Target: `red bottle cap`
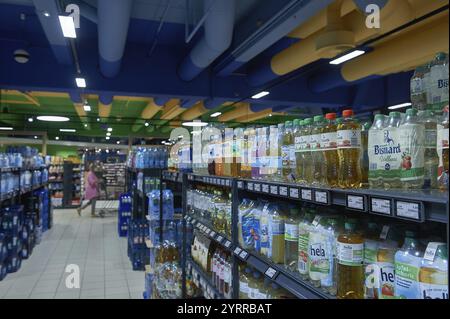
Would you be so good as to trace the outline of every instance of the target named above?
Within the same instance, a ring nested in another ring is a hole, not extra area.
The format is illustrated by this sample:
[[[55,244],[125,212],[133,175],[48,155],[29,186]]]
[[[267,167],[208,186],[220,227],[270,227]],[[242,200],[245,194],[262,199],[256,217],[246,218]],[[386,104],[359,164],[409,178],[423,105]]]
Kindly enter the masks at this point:
[[[343,114],[343,117],[350,117],[354,115],[353,110],[349,109],[345,110],[344,110],[342,114]]]
[[[325,119],[332,120],[336,119],[336,115],[337,117],[336,113],[327,113],[325,117],[327,118]]]

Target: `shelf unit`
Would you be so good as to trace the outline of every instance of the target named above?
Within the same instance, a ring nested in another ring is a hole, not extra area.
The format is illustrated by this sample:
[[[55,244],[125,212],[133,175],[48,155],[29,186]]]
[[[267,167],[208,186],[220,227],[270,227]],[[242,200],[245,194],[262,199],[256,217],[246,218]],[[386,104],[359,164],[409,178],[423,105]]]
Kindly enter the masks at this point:
[[[238,262],[245,262],[255,268],[266,277],[275,282],[298,298],[315,299],[335,299],[335,297],[318,288],[314,287],[309,281],[302,280],[298,274],[254,252],[244,249],[239,245],[237,236],[238,206],[242,198],[248,195],[269,197],[275,200],[280,199],[293,202],[307,202],[325,206],[337,205],[360,214],[382,216],[396,220],[412,223],[436,222],[447,225],[447,245],[449,241],[448,215],[449,207],[448,193],[435,190],[412,190],[408,191],[398,190],[350,189],[339,189],[312,187],[289,183],[243,179],[164,171],[162,175],[163,180],[175,183],[182,183],[183,202],[182,206],[184,225],[190,223],[197,229],[227,250],[232,254],[232,276],[233,298],[238,298],[239,291],[238,286],[239,279]],[[216,232],[211,226],[195,217],[186,215],[187,209],[186,196],[189,185],[204,184],[228,188],[232,195],[232,238]],[[195,263],[182,253],[182,262],[183,272],[186,265]],[[185,235],[183,241],[183,246],[188,245]],[[185,297],[185,281],[184,277],[183,282],[183,292]],[[209,280],[208,285],[213,286]]]

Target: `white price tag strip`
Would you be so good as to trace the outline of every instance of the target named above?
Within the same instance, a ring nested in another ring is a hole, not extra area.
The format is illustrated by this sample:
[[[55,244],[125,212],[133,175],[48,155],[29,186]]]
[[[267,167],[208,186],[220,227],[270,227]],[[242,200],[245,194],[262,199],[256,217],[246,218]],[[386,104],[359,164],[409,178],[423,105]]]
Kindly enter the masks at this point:
[[[211,237],[214,237],[216,234],[216,232],[212,231],[210,234]]]
[[[220,235],[219,236],[218,235],[216,239],[220,244],[223,240],[223,237]]]
[[[234,251],[234,254],[237,256],[239,256],[240,252],[241,254],[242,249],[240,247],[236,247]]]
[[[283,196],[287,196],[288,195],[288,191],[287,187],[283,186],[280,186],[279,189],[279,195]]]
[[[276,270],[270,267],[265,271],[265,275],[271,279],[273,279],[277,272]]]
[[[263,184],[262,187],[262,192],[267,193],[269,193],[269,185],[267,184]]]
[[[329,204],[328,197],[328,193],[324,191],[315,191],[315,202],[323,204]]]
[[[270,193],[274,195],[278,195],[278,186],[274,185],[271,185],[270,188]]]
[[[347,195],[347,207],[351,209],[354,209],[364,211],[365,209],[364,201],[364,197],[362,196],[351,195]]]
[[[252,192],[254,188],[254,184],[252,183],[247,183],[247,188],[248,190],[252,190]]]
[[[246,260],[248,256],[248,253],[244,250],[242,250],[240,254],[239,255],[239,256],[241,259]]]
[[[305,200],[312,201],[312,193],[311,189],[302,189],[301,191],[302,199]]]
[[[226,248],[230,248],[231,244],[231,242],[227,240],[224,245]]]
[[[298,188],[290,188],[289,193],[290,191],[289,196],[292,198],[298,199],[299,197],[299,192]]]
[[[401,201],[397,201],[396,204],[396,215],[400,217],[403,217],[418,220],[420,219],[420,207],[419,203],[405,202]]]
[[[375,198],[371,198],[371,211],[375,213],[385,214],[387,215],[391,215],[391,201],[387,199]]]
[[[426,260],[433,262],[434,260],[437,249],[440,243],[434,242],[430,242],[427,247],[423,258]]]

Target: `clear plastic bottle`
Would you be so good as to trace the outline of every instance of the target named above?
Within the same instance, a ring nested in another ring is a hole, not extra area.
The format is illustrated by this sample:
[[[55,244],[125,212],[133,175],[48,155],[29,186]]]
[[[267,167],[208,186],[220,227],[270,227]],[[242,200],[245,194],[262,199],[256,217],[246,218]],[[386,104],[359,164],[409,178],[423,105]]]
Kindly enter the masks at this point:
[[[417,109],[408,109],[406,112],[406,117],[404,121],[400,126],[399,133],[400,131],[400,144],[402,152],[402,163],[400,177],[401,182],[404,189],[419,189],[422,187],[424,179],[424,153],[425,127],[419,121],[417,117]]]
[[[321,135],[321,145],[323,152],[325,160],[325,166],[326,178],[327,186],[333,188],[338,186],[339,159],[337,149],[337,126],[335,122],[336,117],[336,113],[329,113],[325,115],[326,123],[323,128],[323,131]]]
[[[299,231],[298,233],[299,222],[298,217],[299,213],[298,210],[291,206],[289,213],[289,215],[285,222],[285,256],[284,265],[292,271],[296,271],[298,266],[297,267],[298,259],[298,244],[299,238],[298,240]]]
[[[438,105],[441,107],[443,107],[449,103],[449,89],[448,84],[449,78],[448,57],[446,53],[441,52],[437,54],[434,60],[432,61],[430,69],[430,79],[428,105],[430,106]]]
[[[270,249],[269,228],[270,209],[270,205],[269,203],[265,203],[261,212],[260,217],[260,254],[267,257],[271,256],[269,251]]]
[[[385,170],[383,178],[383,187],[386,189],[390,189],[401,188],[400,175],[400,170],[402,158],[401,147],[399,141],[399,127],[402,120],[400,112],[390,112],[387,121],[387,125],[383,132],[383,142],[382,147],[380,144],[380,150],[385,150],[384,158],[386,162],[384,166]]]
[[[423,189],[436,189],[438,181],[438,173],[439,159],[437,151],[437,126],[436,119],[431,110],[426,110],[419,113],[418,116],[421,122],[425,127],[425,140],[424,145],[425,149],[424,158],[424,182]]]
[[[379,298],[384,299],[392,299],[395,294],[395,255],[398,249],[398,242],[392,238],[388,237],[387,239],[380,242],[378,247],[377,256],[377,260],[376,264],[379,271],[379,281],[380,285],[378,294]]]
[[[427,247],[426,252],[423,259],[422,258],[421,267],[419,273],[419,284],[421,299],[448,299],[448,249],[446,243],[430,242]]]
[[[361,148],[362,146],[361,153],[361,187],[366,188],[369,186],[368,179],[369,166],[368,145],[368,136],[369,128],[370,130],[372,124],[369,119],[365,119],[362,123],[361,138]]]
[[[413,76],[410,82],[410,88],[411,100],[413,107],[420,110],[425,110],[427,103],[427,93],[425,85],[424,77],[427,70],[426,66],[424,65],[416,68]]]
[[[378,290],[379,286],[378,273],[376,265],[377,259],[377,253],[379,245],[380,237],[380,230],[378,224],[374,222],[369,222],[367,229],[364,236],[364,271],[365,275],[364,292],[364,299],[379,299]]]
[[[292,168],[291,166],[291,170],[293,174],[295,182],[299,183],[302,177],[301,174],[302,174],[301,165],[300,141],[301,129],[301,120],[297,119],[296,118],[293,122],[293,139],[294,143],[293,146],[293,150],[294,162]]]
[[[360,153],[361,151],[361,125],[353,119],[353,110],[344,110],[343,115],[344,119],[342,123],[337,126],[337,144],[340,164],[339,177],[339,186],[342,188],[359,188],[361,183]]]
[[[258,148],[258,139],[257,130],[256,128],[252,128],[251,130],[250,128],[249,143],[249,151],[251,155],[250,160],[251,158],[251,178],[254,179],[259,179],[259,169]]]
[[[263,285],[261,275],[261,273],[255,270],[252,275],[252,280],[250,280],[249,285],[249,299],[259,299],[261,289]]]
[[[283,180],[287,182],[293,182],[293,176],[291,168],[292,166],[291,159],[291,155],[294,145],[293,126],[292,121],[286,121],[282,138],[281,154],[282,158],[282,172]]]
[[[265,180],[270,179],[270,162],[269,151],[270,153],[269,144],[269,139],[268,141],[269,134],[269,130],[266,126],[258,129],[258,152],[259,170],[260,168],[259,177],[261,180]]]
[[[245,269],[241,269],[244,271],[240,271],[239,282],[239,299],[249,299],[249,278],[252,274],[252,271],[250,267],[246,266]]]
[[[444,109],[442,117],[442,122],[438,125],[437,134],[437,138],[438,146],[437,144],[439,158],[438,183],[439,189],[444,190],[449,190],[449,106],[447,105]]]
[[[321,148],[321,138],[324,125],[324,120],[323,116],[319,115],[314,117],[314,124],[311,131],[311,144],[312,165],[313,173],[312,171],[313,178],[312,185],[318,187],[325,186],[325,160],[324,155]]]
[[[313,164],[311,150],[310,146],[311,138],[310,140],[313,120],[312,118],[308,118],[304,120],[301,138],[302,138],[303,156],[303,174],[304,184],[311,185],[313,181],[313,176],[312,172]]]
[[[282,160],[282,149],[283,139],[285,128],[285,127],[284,123],[279,123],[277,129],[277,150],[276,155],[274,158],[274,165],[276,168],[276,174],[272,176],[272,180],[275,181],[283,181]]]
[[[385,124],[387,119],[385,115],[377,114],[371,127],[368,134],[368,143],[369,165],[369,172],[368,177],[369,183],[369,187],[374,189],[377,188],[383,188],[383,182],[386,169],[386,164],[384,158],[383,152],[380,152],[380,146],[384,144],[384,133]]]
[[[303,209],[305,213],[302,219],[299,223],[299,237],[298,250],[299,248],[298,255],[298,272],[300,273],[300,277],[304,280],[308,279],[309,272],[308,274],[309,264],[309,236],[312,225],[314,218],[314,211],[310,208],[305,205]]]
[[[273,204],[271,214],[269,214],[269,236],[270,246],[269,253],[270,251],[269,257],[274,263],[283,264],[284,262],[284,254],[285,256],[284,247],[284,243],[285,229],[284,218],[281,214],[278,207]]]

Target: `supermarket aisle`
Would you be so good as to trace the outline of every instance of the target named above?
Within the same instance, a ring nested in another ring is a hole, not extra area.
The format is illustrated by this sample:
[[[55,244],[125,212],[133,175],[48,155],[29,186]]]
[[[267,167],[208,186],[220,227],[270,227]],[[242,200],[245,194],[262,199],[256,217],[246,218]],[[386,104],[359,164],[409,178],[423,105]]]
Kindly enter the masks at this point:
[[[0,298],[75,299],[81,298],[85,299],[100,298],[141,299],[144,288],[144,276],[143,272],[132,271],[127,255],[127,238],[119,238],[117,234],[117,217],[95,218],[90,218],[90,213],[86,211],[83,217],[79,217],[75,210],[56,210],[54,216],[54,227],[44,235],[42,241],[34,250],[30,259],[24,261],[20,270],[16,273],[8,275],[0,284]],[[66,278],[69,274],[64,271],[67,264],[75,264],[80,266],[80,289],[66,289]]]

